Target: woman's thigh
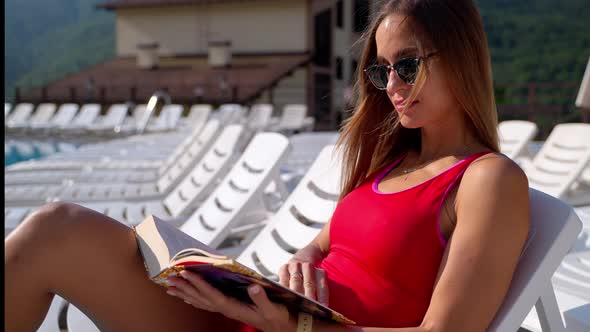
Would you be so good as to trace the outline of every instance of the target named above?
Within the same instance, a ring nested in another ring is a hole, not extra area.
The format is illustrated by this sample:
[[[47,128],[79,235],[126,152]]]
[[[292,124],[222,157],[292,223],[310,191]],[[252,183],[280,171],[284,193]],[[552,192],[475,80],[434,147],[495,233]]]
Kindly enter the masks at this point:
[[[25,221],[5,243],[7,254],[13,273],[8,273],[12,279],[7,280],[7,286],[18,287],[15,282],[19,273],[35,273],[27,278],[26,283],[33,283],[41,294],[53,293],[61,296],[74,304],[89,316],[104,331],[168,331],[178,329],[194,331],[229,331],[237,329],[237,323],[217,314],[201,311],[166,293],[164,288],[149,280],[132,229],[104,215],[77,205],[61,203],[46,206]],[[26,255],[27,259],[20,259]]]

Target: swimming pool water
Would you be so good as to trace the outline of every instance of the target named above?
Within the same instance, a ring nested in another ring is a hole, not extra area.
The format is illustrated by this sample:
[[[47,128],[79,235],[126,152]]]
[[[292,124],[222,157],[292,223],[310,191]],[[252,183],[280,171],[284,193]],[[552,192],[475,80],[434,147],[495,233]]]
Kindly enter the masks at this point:
[[[28,141],[24,140],[9,140],[5,142],[5,167],[15,163],[33,159],[40,159],[55,153],[76,150],[78,145],[68,142],[58,141],[38,141],[32,140]]]

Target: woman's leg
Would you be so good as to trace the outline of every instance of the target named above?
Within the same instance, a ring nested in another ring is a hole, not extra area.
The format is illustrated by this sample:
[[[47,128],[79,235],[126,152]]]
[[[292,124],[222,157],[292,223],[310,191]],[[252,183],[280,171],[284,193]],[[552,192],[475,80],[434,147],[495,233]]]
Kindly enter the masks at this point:
[[[44,206],[26,220],[5,241],[5,331],[34,331],[41,323],[48,309],[54,294],[60,295],[82,310],[104,331],[228,331],[235,330],[237,323],[217,314],[201,311],[176,298],[167,295],[164,288],[150,281],[145,270],[132,229],[94,211],[73,204],[55,203]]]

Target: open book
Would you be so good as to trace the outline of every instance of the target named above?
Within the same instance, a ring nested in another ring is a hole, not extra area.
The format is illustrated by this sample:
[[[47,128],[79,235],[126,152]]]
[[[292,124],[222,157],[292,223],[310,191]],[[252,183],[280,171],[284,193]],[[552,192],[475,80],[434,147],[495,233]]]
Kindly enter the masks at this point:
[[[247,303],[252,303],[246,288],[253,283],[261,284],[270,300],[284,305],[292,312],[307,312],[316,318],[330,320],[347,324],[355,323],[341,314],[278,283],[243,265],[232,259],[217,253],[211,248],[171,225],[153,216],[149,216],[138,225],[134,227],[136,238],[149,276],[154,282],[167,287],[166,280],[169,276],[175,276],[181,271],[186,269],[199,274],[205,280],[225,294]]]

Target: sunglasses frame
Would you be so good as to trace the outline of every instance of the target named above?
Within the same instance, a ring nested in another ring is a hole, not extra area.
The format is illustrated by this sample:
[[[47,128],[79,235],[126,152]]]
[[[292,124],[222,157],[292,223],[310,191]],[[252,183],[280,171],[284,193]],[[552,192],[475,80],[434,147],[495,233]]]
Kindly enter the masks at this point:
[[[405,84],[410,85],[414,85],[415,81],[410,83],[403,79],[400,75],[396,67],[400,68],[399,67],[399,63],[403,61],[412,60],[417,61],[419,68],[421,62],[437,54],[437,51],[426,54],[428,55],[423,56],[409,57],[401,59],[397,61],[392,65],[378,64],[372,65],[368,67],[363,70],[369,79],[369,80],[377,89],[382,90],[386,90],[389,79],[385,87],[379,87],[373,80],[369,72],[372,68],[384,68],[387,70],[387,74],[388,78],[392,71],[394,71],[399,79]]]

